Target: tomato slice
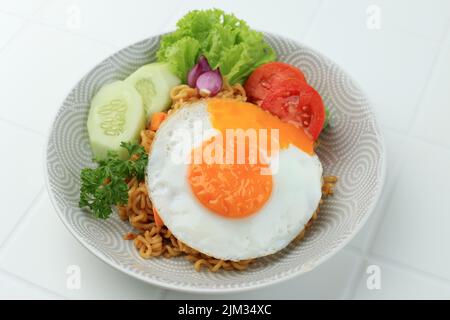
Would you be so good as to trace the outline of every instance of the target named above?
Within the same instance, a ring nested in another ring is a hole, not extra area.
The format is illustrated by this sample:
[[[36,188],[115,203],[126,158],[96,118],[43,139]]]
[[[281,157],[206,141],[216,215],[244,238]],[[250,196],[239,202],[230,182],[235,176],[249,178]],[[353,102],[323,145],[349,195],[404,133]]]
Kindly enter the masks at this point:
[[[289,79],[293,81],[297,81],[300,83],[306,83],[304,75],[298,68],[289,64],[281,62],[271,62],[262,65],[254,70],[247,80],[244,86],[249,101],[254,103],[260,105],[262,101],[268,94],[276,90],[281,86],[283,82]]]
[[[293,124],[299,127],[303,127],[309,136],[314,140],[318,138],[325,122],[325,108],[322,100],[318,92],[306,83],[299,85],[291,82],[271,93],[262,101],[261,108],[267,110],[278,117],[282,120]]]

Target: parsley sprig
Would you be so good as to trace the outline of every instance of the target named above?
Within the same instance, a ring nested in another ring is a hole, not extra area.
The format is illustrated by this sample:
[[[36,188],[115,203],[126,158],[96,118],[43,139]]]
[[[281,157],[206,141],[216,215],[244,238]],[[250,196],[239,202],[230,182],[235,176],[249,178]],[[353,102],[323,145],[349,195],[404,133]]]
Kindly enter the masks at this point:
[[[99,160],[97,168],[83,168],[80,175],[81,181],[79,207],[81,208],[88,207],[94,216],[98,218],[105,219],[109,217],[112,212],[111,205],[122,205],[127,203],[128,199],[128,191],[127,180],[134,176],[140,181],[144,180],[145,176],[145,170],[148,160],[148,156],[141,145],[133,143],[122,142],[121,147],[127,149],[129,157],[124,160],[120,159],[117,153],[109,151],[105,160]]]

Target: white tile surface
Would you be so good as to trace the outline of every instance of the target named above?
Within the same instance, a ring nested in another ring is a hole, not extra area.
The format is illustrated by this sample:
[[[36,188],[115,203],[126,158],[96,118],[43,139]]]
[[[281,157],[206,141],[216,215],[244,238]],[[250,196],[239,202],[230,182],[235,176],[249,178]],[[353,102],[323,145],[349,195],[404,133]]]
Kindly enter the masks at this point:
[[[29,213],[28,219],[19,227],[0,252],[0,269],[4,269],[17,276],[65,297],[71,298],[104,299],[117,299],[121,298],[134,299],[152,299],[160,297],[161,289],[143,283],[113,269],[91,254],[75,240],[65,228],[54,211],[46,193]],[[67,268],[73,265],[79,266],[81,271],[81,288],[77,290],[67,288],[66,284],[68,280]]]
[[[382,27],[378,30],[368,29],[366,25],[366,15],[367,3],[363,1],[352,1],[346,6],[337,1],[328,1],[317,17],[306,38],[306,43],[318,49],[337,62],[354,76],[371,98],[376,107],[376,112],[381,123],[396,129],[405,131],[410,127],[419,98],[427,82],[438,48],[436,42],[403,31],[399,29]]]
[[[23,299],[43,299],[47,300],[60,299],[60,296],[59,296],[27,282],[9,275],[4,272],[0,271],[0,299],[4,300]]]
[[[0,54],[0,81],[2,88],[0,92],[0,99],[2,103],[0,107],[0,117],[14,122],[42,133],[46,133],[50,124],[52,116],[60,106],[63,100],[70,90],[88,70],[112,53],[115,49],[88,40],[39,25],[28,25]]]
[[[369,274],[361,271],[361,276],[358,280],[358,284],[355,296],[359,299],[446,299],[450,299],[450,287],[447,283],[419,275],[394,266],[388,266],[375,260],[365,261],[363,271],[370,265],[376,265],[380,267],[381,288],[379,290],[375,289],[369,290],[367,286],[367,281]]]
[[[450,252],[447,245],[450,241],[450,234],[448,228],[450,224],[450,204],[447,200],[446,195],[449,189],[448,182],[450,175],[449,165],[450,161],[450,151],[437,147],[433,147],[417,141],[409,141],[407,147],[407,157],[403,164],[389,203],[379,232],[375,241],[373,251],[378,254],[433,274],[450,279]]]
[[[61,1],[56,1],[43,9],[37,15],[34,20],[89,37],[121,47],[123,47],[143,39],[151,35],[159,34],[164,27],[171,16],[178,9],[174,0],[165,0],[163,6],[158,6],[155,11],[155,1],[137,0],[129,0],[125,1],[115,0],[98,0],[94,1],[88,0],[63,0]]]
[[[247,292],[221,295],[195,295],[177,292],[173,291],[169,291],[165,298],[170,299],[179,299],[183,300],[188,299],[264,299],[337,299],[344,294],[352,274],[356,271],[357,267],[360,262],[360,258],[347,251],[343,250],[334,256],[328,261],[312,271],[300,276],[270,287]]]
[[[0,52],[4,46],[13,38],[20,29],[26,22],[22,19],[17,17],[6,14],[0,12]]]
[[[446,146],[450,147],[449,123],[450,115],[450,91],[449,87],[450,81],[450,69],[449,65],[450,57],[450,40],[442,48],[441,54],[433,75],[430,81],[425,94],[422,100],[414,130],[415,135]]]
[[[3,156],[1,162],[0,173],[3,183],[0,184],[0,191],[2,202],[2,210],[0,210],[0,246],[7,236],[13,229],[32,203],[34,199],[44,187],[43,164],[42,165],[43,157],[44,139],[35,134],[0,120],[0,147],[3,152],[8,152],[11,156]]]

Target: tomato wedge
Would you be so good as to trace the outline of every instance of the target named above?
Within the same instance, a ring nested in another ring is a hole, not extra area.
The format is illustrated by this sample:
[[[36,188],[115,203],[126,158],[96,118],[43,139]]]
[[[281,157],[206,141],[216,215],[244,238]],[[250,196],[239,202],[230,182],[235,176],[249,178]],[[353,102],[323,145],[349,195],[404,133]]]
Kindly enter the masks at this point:
[[[271,62],[262,65],[254,70],[247,80],[244,86],[249,101],[254,103],[260,105],[267,95],[280,87],[284,81],[289,80],[296,81],[299,83],[306,83],[304,75],[299,69],[289,64],[281,62]]]
[[[266,110],[277,116],[282,120],[293,124],[299,127],[303,127],[307,133],[313,140],[317,139],[324,125],[326,114],[323,102],[318,92],[306,83],[299,85],[296,82],[286,83],[277,90],[267,95],[260,107]]]

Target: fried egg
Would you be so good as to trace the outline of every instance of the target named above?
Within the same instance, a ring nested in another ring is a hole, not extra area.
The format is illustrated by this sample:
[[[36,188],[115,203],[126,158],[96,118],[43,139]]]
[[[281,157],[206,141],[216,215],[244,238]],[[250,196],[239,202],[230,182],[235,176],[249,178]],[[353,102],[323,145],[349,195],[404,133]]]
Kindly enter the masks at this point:
[[[321,198],[322,166],[313,149],[313,142],[301,129],[282,121],[255,105],[228,99],[210,99],[185,106],[172,114],[163,123],[155,135],[149,156],[147,171],[147,181],[150,198],[167,228],[180,240],[189,246],[203,253],[219,259],[237,261],[265,256],[283,249],[300,233],[317,208]]]

